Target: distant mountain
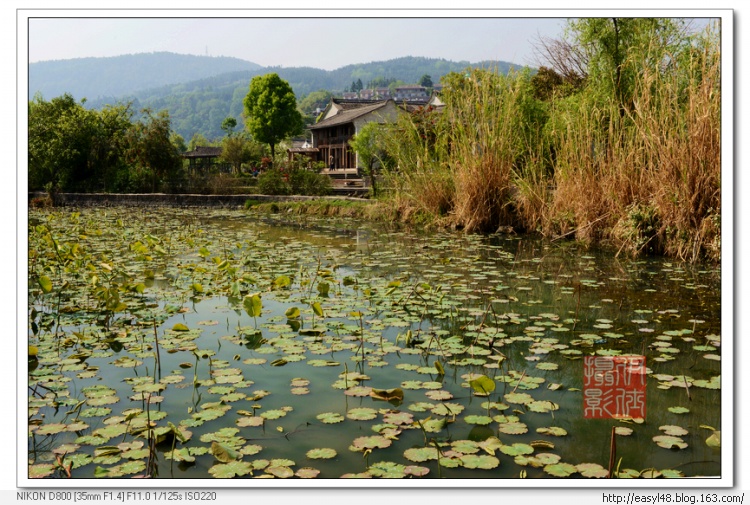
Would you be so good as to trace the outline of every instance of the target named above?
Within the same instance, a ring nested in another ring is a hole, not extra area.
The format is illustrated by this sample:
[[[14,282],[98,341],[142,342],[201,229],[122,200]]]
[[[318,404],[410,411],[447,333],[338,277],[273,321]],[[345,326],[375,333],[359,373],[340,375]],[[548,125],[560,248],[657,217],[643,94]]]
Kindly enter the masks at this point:
[[[29,98],[39,91],[46,100],[68,93],[78,99],[87,98],[86,107],[97,109],[108,104],[132,102],[134,112],[146,107],[155,111],[168,110],[172,123],[172,129],[188,141],[198,132],[210,140],[222,136],[221,123],[228,116],[234,117],[242,125],[243,100],[248,91],[249,83],[253,76],[274,72],[290,84],[299,100],[313,91],[328,90],[339,96],[359,79],[365,87],[372,80],[378,78],[393,79],[409,84],[417,83],[423,75],[429,75],[434,83],[439,83],[441,77],[451,72],[462,72],[471,67],[490,68],[505,73],[517,65],[504,61],[456,62],[440,59],[409,56],[390,60],[349,65],[330,71],[308,67],[261,67],[256,64],[233,58],[177,55],[173,53],[153,53],[104,58],[91,58],[34,63],[29,66]]]
[[[37,62],[29,64],[29,96],[30,100],[38,91],[47,100],[68,92],[79,101],[84,98],[88,100],[129,95],[141,90],[195,80],[230,72],[255,70],[262,67],[254,63],[231,57],[214,57],[185,55],[166,52],[155,52],[100,58],[85,58]]]

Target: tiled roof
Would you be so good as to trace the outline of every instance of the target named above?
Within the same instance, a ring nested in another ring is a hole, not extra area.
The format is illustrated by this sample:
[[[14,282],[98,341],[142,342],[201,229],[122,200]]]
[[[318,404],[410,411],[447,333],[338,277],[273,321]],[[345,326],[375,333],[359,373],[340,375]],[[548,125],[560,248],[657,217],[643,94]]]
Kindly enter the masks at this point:
[[[387,101],[376,101],[369,104],[365,102],[365,104],[355,108],[343,109],[335,115],[321,121],[309,127],[309,129],[319,129],[353,122],[356,119],[381,108],[386,105]]]
[[[221,156],[222,152],[222,147],[198,146],[195,150],[186,152],[181,155],[184,157],[190,158],[207,157],[217,157]]]
[[[364,105],[368,105],[373,104],[380,103],[384,100],[375,100],[353,99],[355,100],[334,98],[333,103],[338,105],[341,110],[350,110],[359,108]]]

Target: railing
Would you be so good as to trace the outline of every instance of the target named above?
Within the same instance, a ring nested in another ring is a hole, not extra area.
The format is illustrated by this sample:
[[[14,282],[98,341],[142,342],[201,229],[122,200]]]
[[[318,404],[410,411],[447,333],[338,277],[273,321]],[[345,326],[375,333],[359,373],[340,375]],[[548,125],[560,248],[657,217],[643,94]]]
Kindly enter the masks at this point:
[[[318,147],[321,147],[338,144],[347,144],[351,136],[345,135],[343,136],[332,137],[320,138],[318,140]]]

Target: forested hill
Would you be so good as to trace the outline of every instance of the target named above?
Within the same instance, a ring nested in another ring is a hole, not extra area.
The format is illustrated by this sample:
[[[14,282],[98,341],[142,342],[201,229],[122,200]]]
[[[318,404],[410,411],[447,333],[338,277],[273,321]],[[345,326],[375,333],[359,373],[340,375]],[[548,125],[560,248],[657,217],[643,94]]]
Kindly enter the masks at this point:
[[[240,120],[243,109],[242,101],[247,93],[250,80],[255,76],[275,72],[290,84],[299,100],[314,91],[325,90],[339,96],[359,80],[364,87],[373,79],[387,79],[415,85],[423,75],[429,75],[436,85],[441,77],[451,72],[460,72],[472,67],[495,69],[505,74],[514,64],[502,61],[456,62],[440,59],[409,56],[390,60],[349,65],[330,71],[309,67],[262,67],[239,59],[179,55],[171,53],[154,53],[107,58],[92,58],[34,63],[29,67],[30,99],[37,90],[48,100],[66,93],[73,95],[76,100],[87,99],[86,106],[97,109],[108,104],[132,102],[134,112],[146,107],[155,111],[168,110],[173,130],[188,140],[198,133],[211,140],[226,134],[221,129],[222,121],[229,116]]]
[[[83,58],[37,62],[29,64],[29,99],[39,91],[46,100],[68,93],[75,97],[79,101],[84,98],[90,100],[127,95],[131,95],[141,90],[180,83],[240,70],[251,71],[261,67],[257,64],[236,58],[186,55],[166,52],[131,54],[113,57]]]

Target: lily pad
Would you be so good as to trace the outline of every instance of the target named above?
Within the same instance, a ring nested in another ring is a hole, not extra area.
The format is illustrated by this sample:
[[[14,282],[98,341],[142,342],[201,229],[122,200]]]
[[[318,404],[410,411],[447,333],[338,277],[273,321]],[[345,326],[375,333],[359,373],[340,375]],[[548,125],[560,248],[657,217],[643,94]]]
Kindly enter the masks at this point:
[[[680,406],[675,406],[673,407],[669,407],[668,410],[669,411],[676,414],[682,414],[689,413],[690,409]]]
[[[675,436],[665,435],[652,437],[659,447],[662,447],[668,449],[684,449],[688,447],[688,443],[685,443],[683,439]]]
[[[555,477],[567,477],[573,474],[578,472],[577,468],[571,464],[565,463],[557,463],[553,464],[549,464],[544,467],[544,472],[545,472]]]
[[[410,461],[422,463],[423,462],[438,459],[438,453],[436,447],[421,447],[417,448],[411,448],[404,451],[404,457]]]
[[[591,478],[605,478],[609,476],[609,471],[598,464],[594,463],[582,463],[575,466],[580,474],[584,477]]]
[[[362,421],[371,420],[377,418],[377,412],[375,409],[364,407],[360,408],[355,408],[351,409],[347,412],[346,417],[353,420]]]
[[[559,437],[567,435],[567,431],[563,428],[559,427],[553,427],[541,427],[536,429],[536,432],[541,434],[555,436]]]
[[[499,459],[494,456],[483,454],[476,455],[474,454],[469,454],[467,455],[463,455],[459,458],[465,468],[474,469],[490,469],[497,468],[500,464]]]
[[[356,450],[360,450],[380,448],[384,448],[388,447],[392,444],[391,440],[379,435],[369,436],[359,437],[355,439],[352,443],[352,447]]]
[[[505,434],[513,435],[517,435],[527,433],[528,429],[527,425],[521,422],[509,422],[507,423],[501,423],[498,428],[498,431]]]
[[[336,457],[337,453],[334,449],[328,448],[321,448],[317,449],[312,449],[306,452],[306,456],[311,459],[331,459]]]
[[[679,426],[671,425],[664,425],[659,427],[660,430],[664,432],[665,435],[677,436],[681,436],[689,434],[687,430]]]
[[[320,474],[320,470],[313,468],[309,467],[305,467],[297,470],[294,475],[299,478],[306,479],[316,478]]]
[[[533,454],[534,448],[527,444],[519,443],[515,443],[511,445],[504,445],[500,447],[500,451],[507,455],[511,456],[526,455]]]
[[[208,472],[216,478],[231,478],[252,474],[252,467],[250,463],[242,461],[234,461],[224,464],[217,464],[209,468]]]
[[[334,424],[339,423],[345,420],[344,416],[338,413],[329,412],[327,413],[323,413],[316,416],[317,419],[326,424]]]

